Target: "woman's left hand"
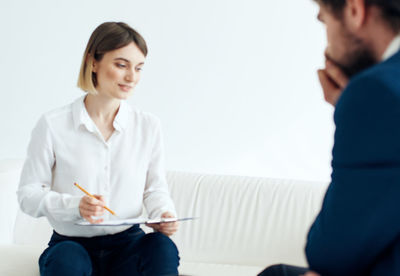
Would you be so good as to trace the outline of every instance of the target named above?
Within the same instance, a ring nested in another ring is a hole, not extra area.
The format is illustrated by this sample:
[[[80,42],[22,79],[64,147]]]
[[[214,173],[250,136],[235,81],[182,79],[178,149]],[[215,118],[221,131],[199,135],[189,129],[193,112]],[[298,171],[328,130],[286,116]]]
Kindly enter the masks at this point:
[[[147,224],[145,225],[154,229],[154,230],[162,233],[168,236],[170,236],[174,234],[178,229],[179,225],[179,222],[175,221],[175,222],[153,223],[155,224]],[[168,212],[166,212],[161,215],[162,218],[173,218],[175,217],[172,213]]]

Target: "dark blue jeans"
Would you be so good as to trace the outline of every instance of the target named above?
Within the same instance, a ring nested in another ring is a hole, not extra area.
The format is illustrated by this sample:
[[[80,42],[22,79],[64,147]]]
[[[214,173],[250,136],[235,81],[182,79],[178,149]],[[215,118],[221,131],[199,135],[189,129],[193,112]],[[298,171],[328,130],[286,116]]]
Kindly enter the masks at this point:
[[[307,268],[294,266],[287,265],[281,264],[277,264],[279,265],[274,265],[267,268],[261,272],[258,276],[297,276],[305,274],[308,270]]]
[[[54,275],[61,276],[65,275],[84,276],[93,276],[114,275],[121,276],[128,275],[132,276],[137,275],[149,275],[153,276],[172,275],[178,275],[179,257],[178,251],[176,246],[170,238],[163,234],[158,232],[146,234],[136,225],[122,232],[112,235],[108,235],[89,238],[70,237],[64,236],[54,232],[49,243],[49,247],[42,253],[39,260],[40,274],[43,276]]]

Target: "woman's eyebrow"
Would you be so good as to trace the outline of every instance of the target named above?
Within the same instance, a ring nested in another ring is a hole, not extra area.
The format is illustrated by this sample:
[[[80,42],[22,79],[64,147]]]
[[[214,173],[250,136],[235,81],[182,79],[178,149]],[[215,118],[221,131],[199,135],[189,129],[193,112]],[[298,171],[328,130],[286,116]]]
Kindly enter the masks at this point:
[[[131,63],[128,59],[120,57],[114,59],[116,62],[116,60],[120,60],[124,61],[128,63]],[[135,66],[139,65],[143,65],[144,63],[145,62],[141,62],[139,63]]]
[[[116,60],[120,60],[124,61],[128,63],[129,63],[131,62],[127,59],[120,57],[113,59]]]

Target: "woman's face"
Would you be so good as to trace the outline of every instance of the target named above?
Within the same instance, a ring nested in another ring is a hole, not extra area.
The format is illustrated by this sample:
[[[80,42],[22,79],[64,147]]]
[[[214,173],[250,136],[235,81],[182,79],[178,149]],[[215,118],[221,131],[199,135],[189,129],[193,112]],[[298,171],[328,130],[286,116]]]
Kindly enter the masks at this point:
[[[134,42],[131,43],[121,48],[105,53],[100,61],[95,61],[93,64],[93,70],[96,74],[97,80],[97,84],[96,89],[100,95],[121,100],[126,99],[131,95],[133,90],[139,81],[142,68],[144,64],[145,58],[143,54]]]

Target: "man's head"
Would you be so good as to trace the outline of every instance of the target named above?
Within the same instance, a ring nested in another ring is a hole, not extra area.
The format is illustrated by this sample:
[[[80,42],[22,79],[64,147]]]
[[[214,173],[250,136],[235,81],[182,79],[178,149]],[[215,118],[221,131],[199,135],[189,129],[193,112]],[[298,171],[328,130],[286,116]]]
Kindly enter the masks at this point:
[[[317,18],[326,25],[328,44],[326,51],[326,57],[342,69],[345,74],[350,77],[380,61],[383,52],[394,35],[400,32],[400,0],[316,0],[320,7],[320,11]]]
[[[367,6],[374,6],[378,7],[381,11],[381,15],[384,20],[393,31],[397,33],[400,32],[400,0],[363,0],[364,4]],[[341,18],[343,14],[343,10],[346,5],[348,1],[346,0],[314,0],[318,3],[328,8],[339,18]]]

